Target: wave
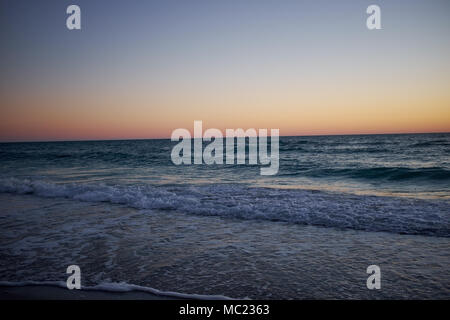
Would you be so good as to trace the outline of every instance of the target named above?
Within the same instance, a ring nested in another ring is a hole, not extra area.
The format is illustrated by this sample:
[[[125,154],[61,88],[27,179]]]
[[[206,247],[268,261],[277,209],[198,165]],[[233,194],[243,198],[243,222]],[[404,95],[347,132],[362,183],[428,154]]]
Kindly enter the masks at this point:
[[[449,144],[447,140],[441,139],[439,140],[433,140],[424,142],[420,142],[412,144],[411,147],[420,147],[418,148],[427,147],[431,147],[440,146],[438,147],[448,146]]]
[[[280,174],[280,176],[287,175],[293,176],[298,175],[321,178],[319,177],[343,177],[355,179],[370,180],[403,181],[404,180],[436,181],[450,180],[450,171],[444,168],[438,167],[411,168],[399,167],[387,167],[365,168],[348,168],[334,169],[330,168],[322,169],[308,169],[304,167],[286,168],[287,174]]]
[[[123,205],[138,209],[163,210],[183,212],[189,214],[253,220],[279,221],[290,223],[355,230],[450,237],[450,203],[445,200],[432,200],[359,195],[308,190],[277,189],[253,187],[237,184],[180,185],[172,186],[81,184],[58,184],[36,180],[22,180],[14,178],[0,179],[0,193],[29,194],[42,197],[61,197],[80,201],[103,202]]]
[[[232,300],[233,298],[220,295],[210,295],[190,294],[167,291],[162,291],[154,288],[121,282],[119,283],[103,283],[93,286],[82,286],[81,290],[93,291],[116,292],[144,292],[163,297],[168,297],[185,299],[206,300]],[[5,281],[0,281],[0,286],[11,287],[38,286],[49,286],[67,289],[66,283],[63,281],[19,281],[15,282]]]
[[[139,154],[132,152],[120,152],[98,151],[94,151],[74,152],[70,153],[57,151],[51,152],[44,152],[40,151],[36,152],[32,152],[0,151],[1,160],[18,161],[22,160],[35,161],[69,161],[103,161],[109,163],[134,163],[138,164],[146,162],[146,163],[163,159],[168,159],[168,157],[161,154],[161,152],[152,154],[149,156],[145,154]]]

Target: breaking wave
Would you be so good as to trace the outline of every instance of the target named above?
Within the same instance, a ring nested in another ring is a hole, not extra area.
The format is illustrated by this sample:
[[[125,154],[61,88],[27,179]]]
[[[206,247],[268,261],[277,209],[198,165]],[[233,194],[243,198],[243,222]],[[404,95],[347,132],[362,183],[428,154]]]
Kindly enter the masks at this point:
[[[300,224],[356,230],[450,237],[450,205],[448,200],[433,199],[433,200],[363,195],[355,195],[343,193],[306,190],[279,189],[251,187],[237,184],[156,186],[150,185],[114,185],[73,183],[75,184],[57,184],[44,181],[12,178],[0,179],[0,193],[29,194],[41,197],[61,197],[80,201],[101,202],[124,205],[132,208],[175,211],[198,215],[215,216],[230,218],[277,221]]]

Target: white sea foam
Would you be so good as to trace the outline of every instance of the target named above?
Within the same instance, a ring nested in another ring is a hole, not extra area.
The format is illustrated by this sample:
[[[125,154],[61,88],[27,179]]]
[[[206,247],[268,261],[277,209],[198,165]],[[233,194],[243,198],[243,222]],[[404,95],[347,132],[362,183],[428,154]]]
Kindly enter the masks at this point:
[[[154,288],[120,282],[122,283],[103,283],[93,286],[82,286],[81,290],[113,292],[133,292],[131,291],[150,293],[159,296],[185,299],[206,300],[232,300],[232,298],[220,295],[212,295],[190,294],[167,291],[162,291]],[[67,289],[66,283],[63,281],[19,281],[15,282],[7,281],[0,281],[0,286],[12,287],[35,286],[52,286]]]
[[[391,197],[367,196],[304,190],[292,190],[248,187],[237,184],[165,186],[137,185],[132,186],[95,184],[58,184],[37,180],[22,180],[14,178],[0,179],[0,193],[30,194],[42,197],[62,197],[80,201],[101,202],[124,205],[138,209],[153,209],[178,211],[192,214],[247,219],[259,219],[330,227],[345,228],[369,231],[380,231],[410,234],[450,237],[450,206],[448,200],[429,200]]]

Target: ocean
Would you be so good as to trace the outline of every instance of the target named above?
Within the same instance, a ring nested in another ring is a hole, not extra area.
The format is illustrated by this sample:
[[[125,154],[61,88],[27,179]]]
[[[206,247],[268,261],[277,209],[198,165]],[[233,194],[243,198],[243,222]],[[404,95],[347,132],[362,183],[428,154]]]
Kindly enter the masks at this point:
[[[176,143],[169,140],[142,140],[0,143],[0,285],[52,284],[65,286],[67,265],[80,265],[83,287],[110,290],[150,290],[184,296],[265,299],[450,299],[450,133],[434,134],[362,135],[280,137],[280,163],[278,175],[260,176],[260,165],[173,165],[169,154]],[[379,290],[366,289],[367,267],[374,264],[381,268],[383,287]]]

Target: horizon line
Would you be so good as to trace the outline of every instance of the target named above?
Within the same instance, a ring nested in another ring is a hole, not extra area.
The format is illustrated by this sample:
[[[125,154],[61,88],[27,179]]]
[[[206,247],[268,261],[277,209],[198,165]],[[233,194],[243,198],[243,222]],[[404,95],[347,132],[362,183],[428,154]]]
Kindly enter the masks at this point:
[[[113,141],[125,141],[148,140],[171,140],[171,137],[165,138],[122,138],[100,139],[88,139],[50,140],[26,140],[4,141],[0,141],[0,144],[15,143],[40,143],[63,142],[90,142]],[[439,132],[403,132],[397,133],[393,132],[389,133],[360,133],[338,134],[320,134],[298,135],[281,135],[278,137],[310,137],[333,136],[348,136],[371,135],[403,135],[426,134],[450,134],[450,131],[442,131],[444,132],[437,131]],[[190,139],[199,139],[193,137]],[[270,138],[270,135],[266,136]]]

